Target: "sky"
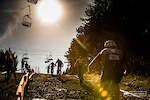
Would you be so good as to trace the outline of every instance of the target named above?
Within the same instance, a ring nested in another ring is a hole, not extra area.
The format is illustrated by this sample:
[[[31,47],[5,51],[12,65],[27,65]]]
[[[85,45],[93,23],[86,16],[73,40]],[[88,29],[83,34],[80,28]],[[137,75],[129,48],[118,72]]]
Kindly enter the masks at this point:
[[[70,43],[73,38],[75,38],[76,34],[77,34],[76,29],[77,28],[82,25],[82,20],[81,22],[80,18],[84,17],[84,12],[87,6],[88,3],[89,5],[90,0],[55,0],[59,5],[60,9],[59,9],[61,12],[58,17],[55,21],[46,21],[40,17],[40,13],[38,9],[39,9],[40,5],[44,0],[39,0],[37,4],[33,4],[26,1],[28,0],[1,0],[0,7],[0,49],[4,49],[3,50],[7,49],[8,51],[9,46],[14,53],[15,51],[17,56],[18,54],[18,59],[19,63],[17,68],[20,69],[21,67],[21,60],[23,56],[23,54],[27,52],[27,56],[29,57],[28,63],[34,70],[38,68],[39,66],[39,72],[42,73],[47,73],[47,69],[45,68],[50,64],[48,63],[44,63],[46,59],[47,56],[52,55],[53,60],[51,60],[55,63],[57,59],[61,59],[64,64],[64,66],[61,70],[65,71],[67,67],[67,60],[64,56],[66,51],[68,51],[69,46],[70,48]],[[27,27],[22,25],[23,19],[24,16],[29,14],[29,9],[28,5],[30,5],[30,12],[31,12],[30,16],[32,19],[32,23],[31,27]],[[50,7],[52,7],[45,13],[47,13],[54,10],[50,10],[52,9],[56,9],[55,6],[51,5]],[[55,66],[54,73],[56,73],[57,68]],[[55,10],[53,15],[57,14],[57,10],[56,12]],[[48,6],[45,7],[49,7],[49,5]],[[46,10],[42,11],[43,12]]]

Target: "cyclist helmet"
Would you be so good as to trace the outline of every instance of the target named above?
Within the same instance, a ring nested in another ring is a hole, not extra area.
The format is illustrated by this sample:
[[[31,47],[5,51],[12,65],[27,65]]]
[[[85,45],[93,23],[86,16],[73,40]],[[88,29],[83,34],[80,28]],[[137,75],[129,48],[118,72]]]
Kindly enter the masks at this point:
[[[115,41],[111,40],[107,40],[106,42],[105,40],[104,47],[107,48],[115,48],[116,46],[116,45]]]

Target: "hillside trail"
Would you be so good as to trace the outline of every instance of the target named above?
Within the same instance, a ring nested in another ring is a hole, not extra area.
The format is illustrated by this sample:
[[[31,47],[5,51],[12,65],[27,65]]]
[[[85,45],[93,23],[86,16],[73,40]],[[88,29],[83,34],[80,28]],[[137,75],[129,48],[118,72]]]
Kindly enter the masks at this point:
[[[27,91],[25,91],[24,100],[97,100],[98,98],[93,97],[85,88],[80,85],[79,78],[77,76],[73,75],[69,75],[53,76],[53,77],[49,74],[35,74],[32,79],[28,87]]]
[[[29,85],[27,88],[25,92],[24,90],[24,100],[99,100],[99,95],[98,91],[94,91],[98,88],[94,87],[99,83],[98,79],[99,76],[94,75],[96,74],[89,75],[85,75],[83,84],[81,84],[77,75],[67,75],[53,76],[53,77],[49,74],[41,74],[35,73],[30,80]],[[143,91],[147,91],[148,95],[147,97],[150,97],[149,93],[150,89],[150,78],[144,78],[137,76],[130,75],[128,76],[123,78],[119,86],[121,89],[129,91],[137,90],[138,91],[142,90]],[[14,76],[13,78],[12,76],[8,84],[2,80],[4,80],[4,75],[1,75],[0,78],[0,100],[16,100],[17,96],[16,97],[16,92],[20,81],[23,75],[24,74],[16,74],[17,78],[17,84],[14,80]],[[126,98],[121,94],[119,99],[122,100],[140,100],[137,98]],[[143,99],[146,100],[148,99]]]

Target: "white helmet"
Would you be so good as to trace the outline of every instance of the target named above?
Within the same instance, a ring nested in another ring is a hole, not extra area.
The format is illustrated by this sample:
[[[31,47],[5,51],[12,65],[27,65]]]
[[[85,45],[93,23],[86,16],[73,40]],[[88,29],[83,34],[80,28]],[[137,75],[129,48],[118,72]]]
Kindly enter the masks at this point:
[[[105,40],[104,47],[107,48],[115,48],[116,46],[116,45],[115,41],[111,40],[107,40],[106,42]]]

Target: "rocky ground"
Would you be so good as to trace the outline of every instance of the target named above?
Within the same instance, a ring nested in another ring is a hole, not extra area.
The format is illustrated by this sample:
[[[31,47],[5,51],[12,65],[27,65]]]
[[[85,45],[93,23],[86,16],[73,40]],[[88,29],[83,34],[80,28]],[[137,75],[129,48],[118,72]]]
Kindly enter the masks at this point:
[[[28,87],[28,91],[26,93],[24,97],[24,100],[38,99],[51,100],[91,100],[93,98],[89,92],[80,85],[78,78],[75,78],[68,76],[65,77],[70,77],[70,79],[65,80],[59,79],[59,76],[52,77],[51,75],[45,74],[41,74],[39,75],[37,74],[33,76],[33,80],[34,81],[30,82],[30,86]]]
[[[31,79],[27,91],[25,91],[24,98],[24,100],[98,100],[97,92],[95,92],[91,89],[95,86],[93,85],[98,86],[95,84],[99,83],[98,75],[90,75],[84,76],[85,81],[84,84],[80,84],[79,79],[76,75],[68,75],[54,76],[52,77],[51,75],[47,74],[35,74]],[[150,78],[146,78],[138,76],[130,75],[125,77],[124,77],[119,85],[120,89],[122,89],[128,91],[147,91],[149,97],[150,87]],[[4,80],[4,76],[2,74],[0,77],[0,100],[14,100],[18,97],[15,96],[16,92],[18,86],[22,76],[24,75],[22,74],[17,74],[17,80],[15,83],[14,79],[13,74],[8,84],[7,83],[2,80]],[[137,98],[124,98],[121,94],[120,99],[121,100],[140,100]],[[90,82],[87,81],[91,80],[90,81]]]
[[[95,100],[98,98],[93,97],[90,92],[89,92],[84,88],[81,86],[79,81],[78,77],[70,75],[65,75],[63,78],[63,74],[61,77],[57,76],[52,76],[48,74],[35,74],[31,79],[27,91],[25,91],[24,98],[24,100],[90,100],[95,98]],[[4,77],[2,74],[0,77],[0,100],[16,100],[16,91],[18,87],[20,81],[23,75],[24,74],[17,74],[17,80],[15,83],[14,79],[13,74],[8,84],[5,82],[4,81]]]

